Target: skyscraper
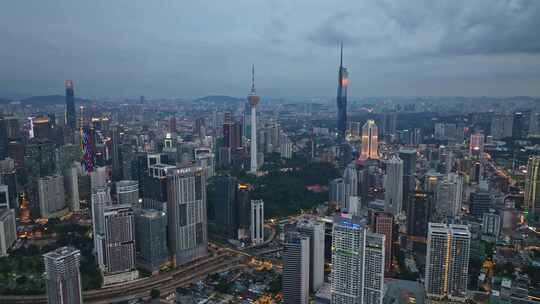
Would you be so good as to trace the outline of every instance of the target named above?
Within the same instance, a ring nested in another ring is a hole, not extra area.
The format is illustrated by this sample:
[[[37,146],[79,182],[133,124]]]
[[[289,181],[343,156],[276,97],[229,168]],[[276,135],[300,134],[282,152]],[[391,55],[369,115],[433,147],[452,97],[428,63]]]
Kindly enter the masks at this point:
[[[458,174],[454,173],[449,173],[444,180],[437,185],[436,194],[436,213],[441,216],[440,221],[446,221],[450,217],[454,218],[460,215],[461,211],[462,204],[463,188],[463,177]]]
[[[364,250],[364,267],[363,272],[364,276],[363,283],[362,299],[363,299],[362,303],[367,304],[383,304],[384,278],[385,267],[386,237],[382,234],[367,232]]]
[[[425,285],[426,293],[429,298],[440,299],[447,298],[457,301],[464,301],[466,298],[469,265],[471,234],[467,225],[450,225],[435,223],[429,223],[427,243],[427,249],[425,273]]]
[[[83,303],[82,298],[81,278],[79,269],[80,265],[80,259],[81,255],[79,250],[71,247],[62,247],[43,255],[44,259],[47,296],[47,302],[50,304],[79,304]]]
[[[368,120],[362,128],[362,140],[361,153],[360,158],[365,160],[366,159],[379,159],[378,152],[378,129],[376,124],[374,120]]]
[[[251,240],[253,244],[260,244],[264,242],[264,200],[251,200]]]
[[[403,162],[398,156],[394,155],[386,163],[386,172],[384,181],[385,189],[385,211],[391,213],[395,216],[397,216],[401,213],[402,209],[403,197]]]
[[[484,134],[480,133],[474,133],[476,134],[471,134],[469,146],[469,152],[471,156],[476,156],[474,157],[482,158],[484,151]]]
[[[129,205],[126,204],[122,205],[111,205],[103,207],[103,244],[104,280],[105,284],[110,283],[132,280],[137,278],[138,274],[135,268],[135,222],[133,208]]]
[[[525,184],[524,203],[526,207],[529,214],[536,214],[540,213],[540,156],[531,156],[528,161],[527,168],[527,176]]]
[[[117,126],[113,128],[111,142],[112,140],[112,177],[113,181],[117,181],[123,179],[123,164],[121,152],[121,132],[120,127]]]
[[[157,273],[162,263],[166,261],[167,257],[167,219],[166,214],[162,211],[148,209],[142,209],[137,212],[135,220],[136,238],[136,262],[137,266],[153,273]]]
[[[66,126],[72,131],[78,130],[77,129],[77,121],[75,108],[74,97],[74,85],[72,80],[66,80],[65,83],[65,95],[66,103],[65,122]]]
[[[249,103],[251,107],[251,142],[250,151],[251,155],[250,164],[250,173],[256,174],[258,166],[257,161],[257,130],[256,121],[257,123],[256,114],[256,108],[261,98],[256,94],[255,88],[254,77],[254,66],[252,66],[252,77],[251,90],[247,98]]]
[[[283,257],[282,292],[283,290],[283,303],[288,304],[307,304],[309,299],[310,255],[310,242],[309,238],[297,232],[286,232],[285,239]]]
[[[15,213],[14,209],[0,209],[0,257],[7,256],[7,250],[11,248],[11,247],[15,242],[17,238],[16,231],[16,224]]]
[[[345,134],[347,126],[347,97],[348,77],[348,73],[347,69],[343,65],[343,47],[341,44],[340,60],[340,64],[338,74],[337,102],[337,123],[338,139],[341,141],[345,140]]]
[[[238,232],[238,218],[237,213],[236,194],[238,183],[235,177],[227,176],[217,176],[215,179],[216,194],[215,211],[215,223],[219,226],[220,230],[226,237],[234,239],[237,238]]]
[[[41,217],[48,218],[59,217],[65,213],[66,204],[64,186],[64,181],[62,175],[55,175],[51,176],[43,177],[38,180],[38,195],[39,199],[40,213]]]
[[[3,209],[9,209],[10,207],[9,188],[7,185],[0,185],[0,210]]]
[[[373,233],[369,233],[366,225],[366,221],[358,217],[347,215],[335,216],[332,231],[332,262],[331,285],[331,297],[332,303],[354,304],[367,303],[380,304],[382,303],[385,256],[385,236],[380,234]]]
[[[178,266],[185,264],[207,255],[207,228],[206,179],[204,175],[204,169],[200,167],[186,167],[188,168],[176,169],[167,172],[168,176],[167,186],[168,196],[167,204],[168,226],[168,238],[169,250],[173,263]]]
[[[358,176],[355,163],[350,163],[346,168],[343,175],[344,191],[345,196],[344,199],[344,204],[340,206],[340,209],[345,210],[349,210],[350,206],[350,202],[351,196],[358,196]]]
[[[316,220],[302,220],[297,223],[297,229],[300,234],[309,238],[309,245],[310,247],[309,252],[310,256],[309,261],[309,286],[310,292],[315,292],[324,284],[324,259],[325,251],[324,253],[325,241],[325,230],[324,223]]]
[[[137,181],[131,180],[121,180],[116,183],[116,187],[117,201],[118,204],[126,204],[136,208],[139,204],[139,185]]]
[[[338,178],[330,181],[329,190],[329,202],[331,206],[332,207],[337,208],[341,208],[346,205],[345,204],[345,184],[343,178]]]
[[[392,252],[393,228],[393,218],[392,214],[380,212],[375,214],[374,223],[374,229],[375,233],[381,234],[385,236],[385,272],[389,273],[393,269],[391,269],[393,257]]]

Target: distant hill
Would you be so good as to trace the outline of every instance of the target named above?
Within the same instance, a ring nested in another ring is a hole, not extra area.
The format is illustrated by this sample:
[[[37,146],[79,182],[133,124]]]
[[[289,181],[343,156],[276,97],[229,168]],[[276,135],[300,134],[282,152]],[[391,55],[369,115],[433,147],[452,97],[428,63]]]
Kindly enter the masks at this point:
[[[34,96],[24,99],[20,100],[23,104],[38,105],[45,105],[64,104],[65,102],[65,96],[63,95],[46,95],[44,96]],[[75,98],[75,103],[79,103],[84,101],[84,99],[79,98]]]
[[[215,95],[211,96],[207,96],[196,99],[195,101],[207,102],[224,103],[228,103],[245,101],[245,99],[243,99],[235,97],[219,95]]]

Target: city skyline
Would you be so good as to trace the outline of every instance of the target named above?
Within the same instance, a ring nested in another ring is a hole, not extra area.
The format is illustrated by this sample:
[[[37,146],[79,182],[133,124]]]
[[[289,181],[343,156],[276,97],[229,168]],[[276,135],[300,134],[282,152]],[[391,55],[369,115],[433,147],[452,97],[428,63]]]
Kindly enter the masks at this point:
[[[282,1],[262,2],[241,2],[218,4],[205,2],[186,4],[167,2],[160,6],[137,2],[126,5],[101,2],[89,4],[64,2],[61,9],[44,4],[14,2],[4,4],[0,14],[0,38],[4,46],[0,54],[6,58],[3,74],[0,78],[0,96],[9,98],[60,93],[57,83],[66,79],[75,79],[78,95],[91,98],[111,96],[122,97],[143,95],[161,97],[220,95],[242,96],[247,88],[247,76],[243,71],[254,62],[263,73],[260,78],[260,93],[264,96],[331,96],[335,94],[333,71],[340,58],[336,55],[340,41],[348,47],[347,65],[353,72],[349,96],[491,96],[539,95],[539,46],[534,37],[540,14],[540,3],[531,1],[504,1],[500,0],[433,4],[428,1],[416,1],[404,4],[382,1],[355,4],[315,2],[310,7]],[[239,11],[251,12],[240,21],[234,21]],[[27,22],[19,23],[22,11]],[[300,18],[292,18],[294,11]],[[11,30],[17,23],[17,32]]]

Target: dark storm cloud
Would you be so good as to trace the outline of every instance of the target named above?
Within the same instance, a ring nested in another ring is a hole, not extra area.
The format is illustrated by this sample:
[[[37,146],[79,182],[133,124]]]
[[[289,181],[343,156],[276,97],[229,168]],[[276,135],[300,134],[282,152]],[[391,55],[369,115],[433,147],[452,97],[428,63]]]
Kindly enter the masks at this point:
[[[377,0],[358,1],[346,0],[285,0],[185,1],[167,0],[156,2],[139,0],[87,1],[52,0],[48,1],[3,1],[0,6],[0,95],[10,94],[19,95],[62,93],[63,79],[75,79],[78,94],[88,96],[197,96],[211,94],[243,95],[248,91],[250,64],[256,63],[258,89],[262,95],[331,96],[335,94],[339,42],[345,43],[345,61],[351,76],[350,95],[540,95],[540,38],[540,0],[417,0],[411,1]]]
[[[415,6],[409,1],[396,1],[382,0],[375,3],[369,15],[364,15],[362,6],[326,17],[308,37],[309,41],[325,46],[336,45],[342,41],[349,46],[362,45],[368,49],[398,46],[397,50],[404,53],[391,55],[402,56],[410,54],[427,55],[458,55],[536,53],[540,53],[540,1],[527,0],[451,1],[415,1]]]

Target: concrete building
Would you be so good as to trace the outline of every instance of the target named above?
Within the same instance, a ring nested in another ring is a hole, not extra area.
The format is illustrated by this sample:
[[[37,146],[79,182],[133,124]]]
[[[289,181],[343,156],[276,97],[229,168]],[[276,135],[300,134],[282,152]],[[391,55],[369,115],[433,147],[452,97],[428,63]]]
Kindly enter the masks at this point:
[[[64,188],[66,193],[66,197],[67,205],[72,212],[76,212],[80,211],[79,185],[78,178],[78,170],[76,165],[72,163],[72,165],[64,171]]]
[[[329,201],[330,207],[338,209],[345,205],[345,184],[343,178],[338,178],[331,181],[330,180],[329,191]]]
[[[483,214],[482,227],[482,238],[487,241],[491,241],[496,242],[499,238],[501,227],[501,219],[500,215],[496,214],[494,209],[489,212]]]
[[[168,224],[168,237],[169,251],[173,264],[177,266],[185,264],[207,255],[207,227],[206,180],[203,167],[186,167],[188,168],[175,169],[168,172],[167,188],[168,194],[167,208]]]
[[[0,209],[6,209],[10,208],[10,199],[9,190],[7,185],[0,185]]]
[[[380,212],[375,214],[374,221],[374,232],[385,236],[385,272],[388,273],[392,271],[391,267],[392,267],[393,254],[392,253],[393,228],[393,218],[392,214]]]
[[[283,290],[283,303],[289,304],[307,304],[309,300],[309,286],[310,254],[310,246],[309,238],[297,232],[286,232],[285,239],[283,257],[282,292]]]
[[[463,177],[458,174],[454,173],[450,173],[446,175],[444,180],[438,183],[436,191],[436,211],[440,216],[442,220],[446,221],[449,217],[454,218],[460,216],[461,214],[463,191]]]
[[[154,274],[158,272],[161,266],[167,259],[167,218],[165,212],[156,210],[148,210],[142,209],[137,212],[135,219],[136,243],[136,265],[141,268],[146,270]]]
[[[484,149],[484,140],[485,142],[484,134],[480,133],[474,133],[476,134],[471,134],[470,138],[469,147],[469,153],[471,157],[481,158],[483,157]]]
[[[540,214],[540,156],[531,156],[528,161],[527,168],[527,177],[525,181],[524,205],[526,206],[528,213],[533,214]]]
[[[47,302],[50,304],[82,304],[82,287],[79,267],[81,255],[80,251],[71,247],[62,247],[50,252],[44,254],[45,276],[47,296]]]
[[[402,210],[403,196],[403,161],[399,157],[394,155],[391,159],[385,162],[386,166],[386,172],[384,181],[385,189],[385,212],[389,212],[396,216],[400,214]]]
[[[252,244],[262,244],[264,241],[264,200],[251,200],[251,238]]]
[[[14,244],[17,238],[16,229],[16,222],[15,213],[14,209],[9,209],[5,208],[0,210],[0,257],[4,257],[8,255],[7,252]]]
[[[465,301],[467,297],[467,289],[469,266],[471,234],[468,227],[464,225],[449,225],[437,223],[429,223],[427,243],[427,249],[425,275],[425,285],[427,297],[433,299],[442,299],[447,298],[453,301]]]
[[[38,180],[38,192],[40,212],[40,216],[44,218],[53,218],[61,216],[66,213],[66,204],[64,186],[64,181],[63,176],[59,175],[53,175],[49,176],[43,177]]]
[[[345,168],[343,176],[344,190],[344,204],[339,206],[341,210],[349,210],[351,197],[358,196],[358,175],[355,163],[351,163]]]
[[[385,235],[381,234],[367,232],[364,251],[364,266],[363,273],[364,273],[362,297],[364,304],[382,304],[383,300],[384,292],[385,254],[386,250],[385,249],[386,246]]]
[[[217,176],[215,179],[216,194],[215,211],[215,223],[218,227],[223,235],[231,239],[236,239],[238,235],[238,229],[239,225],[238,220],[238,212],[236,196],[238,185],[237,179],[235,177],[227,176]]]
[[[309,261],[309,290],[313,293],[317,291],[324,283],[325,243],[325,230],[324,223],[313,219],[306,219],[298,222],[296,227],[299,233],[309,238],[309,252],[310,256]]]
[[[101,187],[106,187],[108,182],[107,172],[107,168],[105,167],[96,167],[95,170],[90,173],[91,187],[91,189],[93,189]]]
[[[365,303],[382,303],[384,268],[385,261],[384,236],[379,234],[368,233],[365,219],[348,215],[343,215],[334,217],[332,232],[332,262],[331,285],[331,295],[332,303],[354,304]]]
[[[132,280],[138,278],[138,273],[135,269],[135,220],[132,206],[126,204],[124,205],[111,205],[103,207],[103,226],[102,245],[103,251],[100,253],[104,256],[98,260],[103,260],[104,266],[104,283],[108,284]]]
[[[139,204],[139,185],[138,181],[132,180],[122,180],[117,182],[116,183],[116,195],[117,203],[123,205],[125,204],[130,205],[133,207],[137,207]]]
[[[378,129],[376,124],[374,120],[368,120],[364,125],[362,129],[362,143],[360,159],[379,159],[378,150]]]

